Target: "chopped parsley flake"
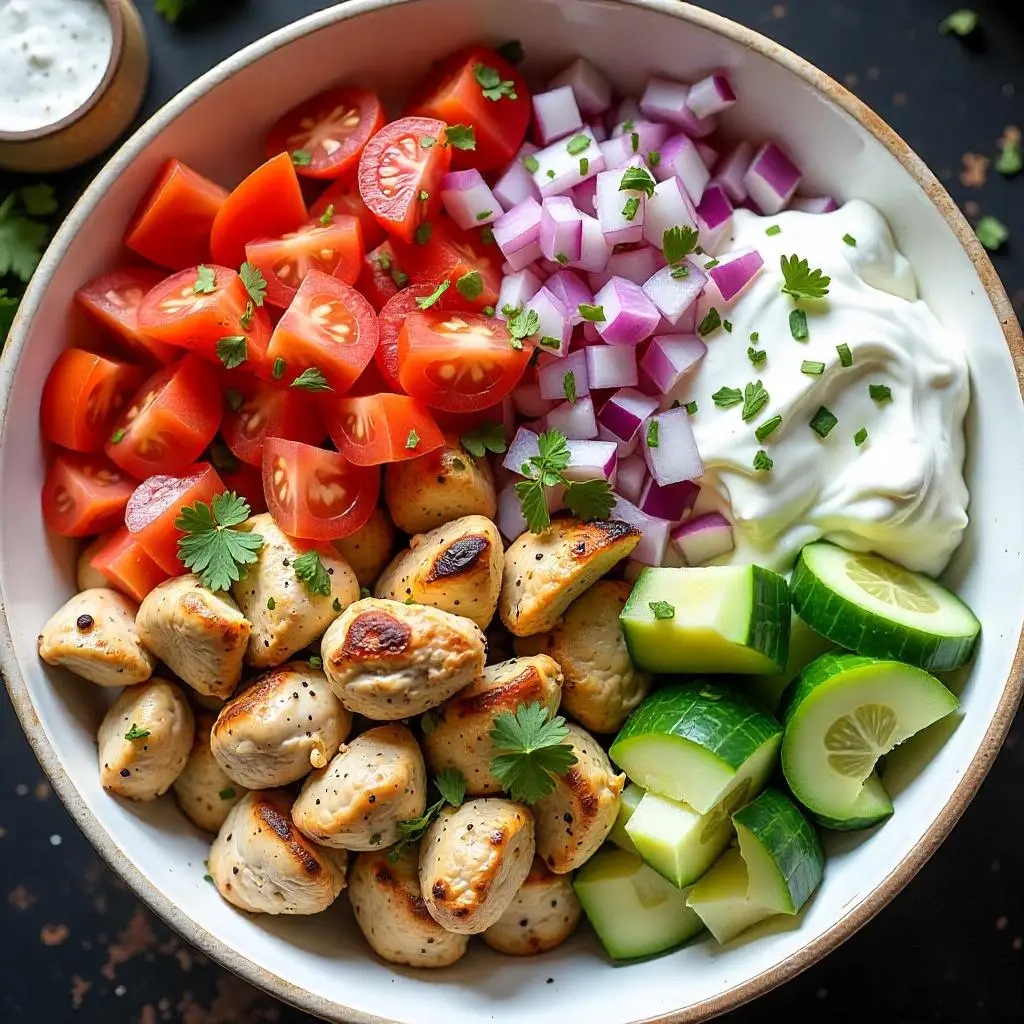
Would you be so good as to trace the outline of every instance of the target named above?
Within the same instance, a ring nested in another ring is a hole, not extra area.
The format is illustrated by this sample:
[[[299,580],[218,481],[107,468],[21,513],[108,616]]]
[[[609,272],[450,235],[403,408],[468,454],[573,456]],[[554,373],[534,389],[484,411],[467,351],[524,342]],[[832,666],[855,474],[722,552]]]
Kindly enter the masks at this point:
[[[753,468],[758,471],[769,472],[773,469],[774,463],[773,459],[762,449],[756,452],[753,461]]]
[[[842,366],[847,368],[853,365],[853,354],[848,344],[843,343],[837,346],[837,352]]]
[[[671,603],[664,601],[649,602],[649,606],[656,620],[666,620],[675,618],[675,608]]]
[[[766,361],[767,355],[767,351],[757,349],[752,346],[747,350],[748,357],[754,366],[760,366]]]
[[[775,224],[768,227],[765,231],[766,236],[773,237],[781,234],[782,230],[780,225]]]
[[[851,247],[857,247],[857,241],[855,237],[848,233],[844,235],[842,239],[845,244]]]
[[[712,400],[717,407],[725,409],[743,403],[743,393],[740,389],[724,386],[712,395]]]
[[[590,145],[590,138],[585,134],[577,134],[569,140],[566,145],[566,149],[569,155],[576,156],[586,151]]]
[[[722,326],[722,320],[719,312],[716,307],[711,307],[703,319],[698,327],[698,334],[702,337],[706,337]]]
[[[774,433],[781,424],[783,420],[781,414],[776,414],[756,428],[755,435],[758,441],[762,442]]]
[[[754,418],[770,401],[770,396],[760,379],[745,386],[743,407],[741,415],[743,420],[748,421]]]
[[[854,434],[853,439],[856,446],[859,447],[863,445],[868,439],[868,432],[866,428],[862,427]]]
[[[807,375],[815,376],[822,375],[825,369],[825,362],[817,361],[804,360],[801,365],[801,372]]]
[[[873,384],[869,384],[869,396],[876,402],[880,404],[886,403],[892,401],[892,392],[890,387],[886,385]]]
[[[827,407],[821,406],[812,418],[809,424],[810,428],[822,439],[826,438],[838,423],[838,419]]]
[[[639,211],[640,201],[638,197],[630,197],[626,202],[622,210],[622,214],[626,220],[633,221]]]
[[[793,309],[789,315],[789,325],[792,337],[796,340],[802,342],[809,340],[809,331],[806,313],[801,309]]]

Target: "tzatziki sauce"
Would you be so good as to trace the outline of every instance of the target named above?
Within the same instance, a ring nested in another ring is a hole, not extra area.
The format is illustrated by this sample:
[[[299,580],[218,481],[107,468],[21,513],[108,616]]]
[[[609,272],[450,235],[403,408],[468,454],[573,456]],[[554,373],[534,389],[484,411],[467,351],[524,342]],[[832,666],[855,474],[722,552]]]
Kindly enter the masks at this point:
[[[962,340],[948,332],[918,295],[912,268],[898,249],[883,217],[864,201],[851,201],[832,214],[783,213],[769,218],[737,210],[730,251],[757,249],[765,265],[746,291],[730,305],[717,304],[733,330],[717,330],[706,339],[707,354],[678,397],[699,402],[691,423],[705,470],[698,511],[719,510],[733,522],[736,551],[722,561],[754,562],[786,573],[805,544],[824,537],[852,551],[874,551],[912,569],[937,575],[945,568],[967,525],[968,492],[964,479],[964,419],[969,403],[969,377]],[[789,326],[794,300],[784,293],[780,257],[796,254],[832,278],[826,300],[799,302],[807,315],[808,339],[796,341]],[[747,422],[740,406],[718,407],[711,396],[722,387],[741,389],[760,379],[771,400]],[[783,421],[771,434],[758,441],[756,428],[779,414]],[[753,467],[759,449],[773,461],[770,471]],[[698,324],[715,302],[706,292],[698,310]],[[748,347],[767,354],[757,366],[748,356]],[[823,437],[810,426],[814,419],[826,433]]]
[[[103,80],[113,49],[112,25],[106,6],[99,0],[0,0],[0,131],[20,132],[43,128],[61,120],[74,112],[86,102]]]

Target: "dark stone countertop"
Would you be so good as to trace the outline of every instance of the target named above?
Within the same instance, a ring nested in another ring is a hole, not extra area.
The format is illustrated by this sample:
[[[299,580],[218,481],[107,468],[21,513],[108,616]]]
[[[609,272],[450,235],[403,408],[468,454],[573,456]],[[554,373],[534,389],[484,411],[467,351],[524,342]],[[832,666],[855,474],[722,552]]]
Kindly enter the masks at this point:
[[[256,992],[188,947],[142,906],[97,858],[46,783],[4,695],[0,717],[0,1024],[74,1020],[86,1024],[255,1024],[264,1020],[295,1024],[309,1018]],[[776,1022],[783,1013],[796,1021],[860,1024],[866,1020],[897,1024],[1002,1024],[1024,1020],[1024,889],[1018,872],[1024,864],[1024,747],[1019,719],[986,784],[951,837],[896,902],[838,951],[787,986],[730,1016],[736,1023]],[[986,167],[1006,126],[1024,125],[1024,8],[1014,0],[973,0],[984,28],[971,44],[938,34],[937,23],[959,4],[954,0],[718,0],[704,5],[769,34],[841,80],[892,124],[930,165],[972,217],[989,212],[1007,224],[1014,239],[1024,239],[1024,180],[1008,181]],[[320,0],[243,0],[215,13],[215,0],[204,0],[201,19],[174,29],[154,14],[152,0],[139,0],[152,48],[153,68],[145,115],[229,53],[288,21],[330,5]],[[1011,240],[995,261],[1019,314],[1024,303],[1024,249]],[[98,167],[55,178],[65,208]],[[0,194],[6,193],[11,177],[0,176]]]

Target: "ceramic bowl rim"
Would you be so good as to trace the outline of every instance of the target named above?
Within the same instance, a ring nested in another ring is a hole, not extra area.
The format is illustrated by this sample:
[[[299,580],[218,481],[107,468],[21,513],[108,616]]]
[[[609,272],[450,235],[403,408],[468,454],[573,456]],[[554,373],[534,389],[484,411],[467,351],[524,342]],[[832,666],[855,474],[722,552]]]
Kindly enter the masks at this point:
[[[395,1024],[394,1020],[366,1013],[308,992],[240,955],[161,894],[141,869],[127,858],[75,788],[43,730],[16,659],[6,613],[0,605],[0,666],[13,704],[36,755],[66,807],[90,842],[143,901],[188,941],[223,966],[276,997],[319,1017],[363,1024]],[[1003,692],[978,750],[948,800],[920,840],[861,903],[822,934],[778,964],[741,983],[685,1009],[636,1021],[632,1024],[693,1024],[726,1012],[764,994],[816,963],[861,928],[905,887],[945,839],[986,777],[1009,729],[1024,689],[1024,634],[1022,630]],[[384,8],[423,0],[350,0],[287,25],[230,56],[190,85],[157,112],[122,145],[76,203],[45,254],[23,300],[0,360],[0,445],[6,432],[10,393],[31,320],[69,244],[92,213],[95,205],[133,158],[187,108],[224,81],[273,52],[319,30]],[[677,0],[613,0],[675,17],[721,36],[782,66],[825,96],[873,135],[897,160],[931,200],[975,266],[1006,339],[1024,398],[1024,338],[1006,293],[989,258],[963,214],[931,171],[892,128],[845,88],[804,59],[769,38],[730,19]]]

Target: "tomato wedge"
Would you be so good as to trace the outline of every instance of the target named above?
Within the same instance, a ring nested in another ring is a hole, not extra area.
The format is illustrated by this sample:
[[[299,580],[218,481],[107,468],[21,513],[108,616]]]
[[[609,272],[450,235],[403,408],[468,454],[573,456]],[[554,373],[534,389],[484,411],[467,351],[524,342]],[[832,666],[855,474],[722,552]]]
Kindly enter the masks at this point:
[[[126,527],[122,526],[91,559],[91,565],[105,577],[113,587],[140,602],[158,585],[169,578],[169,574],[154,562]]]
[[[453,155],[453,166],[458,169],[474,167],[484,170],[496,169],[510,162],[523,143],[532,113],[532,98],[525,81],[516,68],[492,49],[476,46],[458,52],[445,59],[425,81],[407,112],[412,115],[438,119],[447,123],[468,125],[474,129],[476,147],[472,150],[456,150]]]
[[[227,190],[199,174],[180,161],[172,159],[168,161],[133,216],[124,238],[125,246],[150,261],[173,271],[209,261],[210,256],[210,233],[216,217],[228,196]]]
[[[245,178],[228,196],[213,222],[210,239],[213,262],[230,267],[238,266],[245,260],[245,245],[254,239],[279,236],[298,229],[308,218],[298,179],[291,158],[284,152],[260,166]]]
[[[214,367],[190,354],[155,374],[140,387],[107,441],[105,451],[114,462],[128,473],[140,479],[156,474],[175,473],[195,461],[213,439],[221,421],[221,398],[218,378]]]
[[[501,282],[501,269],[502,257],[496,245],[485,245],[478,232],[464,231],[448,220],[440,218],[433,222],[430,238],[422,245],[404,243],[396,238],[392,243],[396,258],[413,283],[428,282],[435,285],[447,280],[453,290],[458,291],[465,301],[476,308],[493,307],[497,301]]]
[[[183,473],[175,475],[156,475],[145,480],[136,487],[128,502],[124,515],[125,524],[134,538],[161,569],[171,575],[180,575],[185,569],[177,556],[177,541],[183,534],[175,528],[174,522],[183,507],[201,501],[209,504],[214,496],[225,491],[225,486],[215,470],[209,463],[200,462],[186,468]]]
[[[42,505],[44,520],[52,531],[63,536],[80,537],[105,532],[120,525],[125,508],[136,485],[126,474],[100,454],[60,452],[49,466],[42,491]]]
[[[238,389],[242,401],[237,410],[229,408],[225,413],[222,431],[225,443],[233,455],[252,466],[262,466],[264,444],[268,437],[280,437],[315,446],[325,439],[326,430],[321,421],[317,407],[306,393],[297,389],[279,389],[266,384],[258,383]]]
[[[299,174],[307,177],[337,179],[355,166],[366,143],[384,125],[386,118],[380,99],[370,90],[356,86],[343,86],[320,93],[289,111],[274,125],[268,136],[266,149],[268,156],[283,152],[288,153]]]
[[[272,328],[266,309],[253,307],[248,292],[239,275],[228,267],[214,266],[189,269],[165,279],[147,295],[138,311],[139,331],[149,339],[191,350],[218,365],[225,365],[218,354],[218,342],[226,338],[245,338],[245,368],[268,376],[270,369],[265,360]]]
[[[409,117],[389,123],[371,139],[360,158],[358,177],[360,193],[366,205],[389,234],[412,243],[420,229],[438,210],[440,201],[439,186],[451,163],[451,147],[443,145],[445,124],[433,118]]]
[[[321,195],[310,209],[310,216],[317,220],[330,210],[337,215],[349,215],[357,217],[361,224],[364,243],[367,249],[375,248],[385,241],[387,234],[363,201],[353,176],[342,181],[333,182]]]
[[[479,314],[430,309],[409,315],[400,331],[398,349],[399,379],[403,389],[429,406],[451,412],[472,412],[496,404],[512,390],[526,369],[531,353],[528,347],[514,349],[505,322]]]
[[[357,379],[371,359],[376,348],[378,335],[376,314],[367,301],[356,291],[335,278],[313,270],[307,275],[286,312],[273,332],[266,358],[272,363],[284,360],[283,372],[275,375],[285,383],[291,383],[306,370],[315,368],[322,372],[330,388],[339,393],[344,391]]]
[[[376,248],[366,254],[362,262],[362,269],[356,284],[357,288],[378,312],[382,309],[389,299],[400,291],[399,282],[408,283],[408,275],[399,267],[390,240],[386,240]]]
[[[141,267],[125,268],[100,276],[76,292],[76,300],[83,309],[121,343],[126,352],[149,362],[165,364],[178,356],[177,349],[165,342],[149,337],[138,328],[137,312],[147,294],[165,279],[165,275],[156,269]]]
[[[338,453],[278,438],[267,440],[264,452],[263,479],[268,508],[278,526],[288,535],[309,540],[325,540],[340,539],[350,535],[365,525],[377,504],[380,487],[380,474],[377,468],[355,466]]]
[[[146,371],[137,366],[77,349],[67,349],[60,354],[45,381],[41,399],[41,420],[43,437],[68,449],[83,452],[98,452],[109,437],[113,423],[129,400],[146,378]]]
[[[361,397],[344,397],[324,403],[324,419],[331,437],[341,454],[357,466],[371,466],[408,460],[430,452],[443,444],[443,436],[430,412],[419,401],[404,395],[383,393]]]
[[[260,239],[246,244],[246,260],[261,271],[266,281],[266,302],[285,309],[310,270],[317,270],[351,285],[355,284],[361,270],[365,252],[360,222],[355,216],[335,214],[325,225],[316,220],[295,231],[274,239]]]

